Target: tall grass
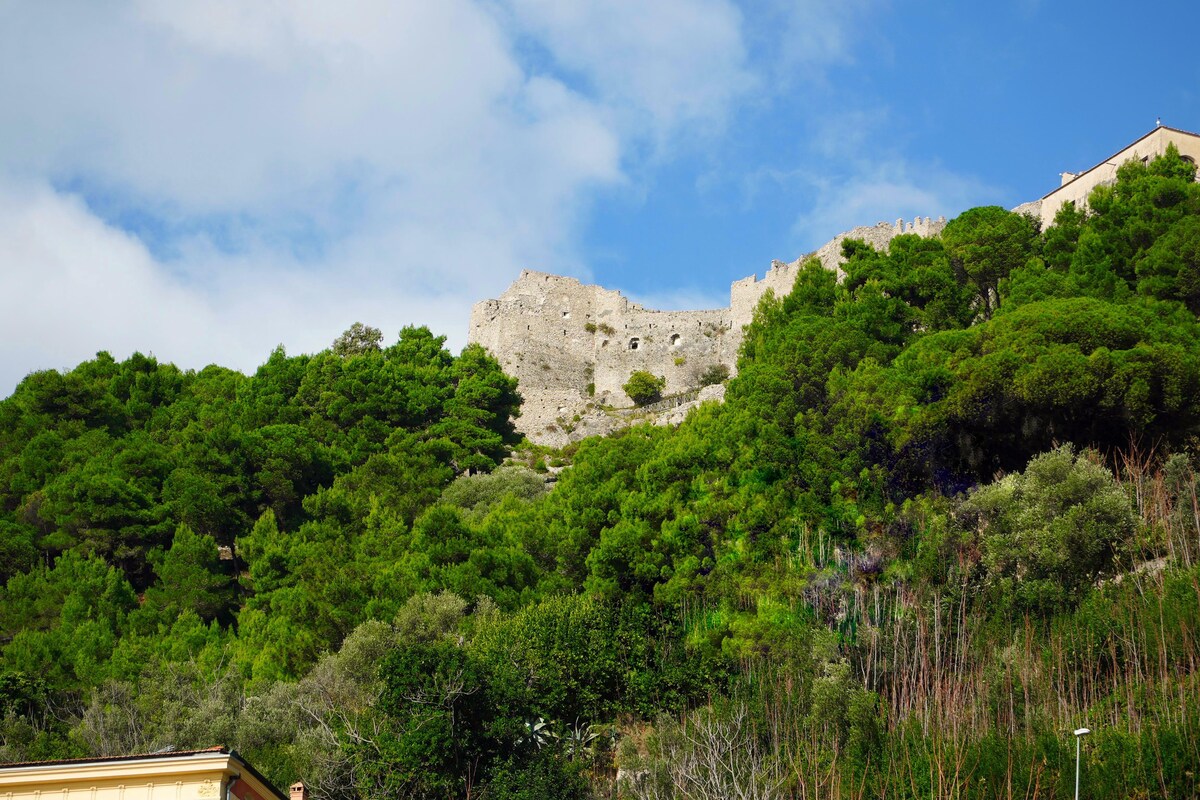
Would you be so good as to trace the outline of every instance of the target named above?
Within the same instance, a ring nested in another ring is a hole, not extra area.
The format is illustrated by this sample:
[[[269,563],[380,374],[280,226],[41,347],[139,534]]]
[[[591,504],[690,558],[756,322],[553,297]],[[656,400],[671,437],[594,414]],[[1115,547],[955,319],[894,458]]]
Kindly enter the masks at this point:
[[[1122,573],[1094,588],[1080,604],[1048,619],[993,611],[962,570],[957,585],[921,589],[902,581],[844,579],[819,582],[804,597],[816,616],[841,633],[840,663],[745,663],[745,682],[735,697],[739,736],[752,738],[763,784],[756,796],[789,798],[1065,798],[1073,795],[1075,760],[1073,729],[1086,726],[1094,732],[1084,741],[1083,796],[1091,798],[1200,797],[1200,503],[1195,472],[1179,457],[1160,464],[1133,451],[1120,457],[1114,473],[1140,513],[1142,536],[1121,553]],[[807,543],[817,569],[846,567],[845,559],[817,537]],[[713,709],[702,718],[710,731]],[[678,721],[686,735],[691,719]]]

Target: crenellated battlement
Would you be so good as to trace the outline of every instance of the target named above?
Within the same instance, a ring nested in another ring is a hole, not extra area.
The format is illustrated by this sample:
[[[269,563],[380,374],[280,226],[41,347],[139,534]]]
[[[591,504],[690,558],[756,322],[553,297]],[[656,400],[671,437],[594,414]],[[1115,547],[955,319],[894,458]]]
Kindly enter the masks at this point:
[[[924,237],[928,237],[940,234],[946,224],[945,216],[940,216],[936,221],[931,217],[924,218],[917,216],[912,222],[906,222],[901,219],[897,220],[894,227],[895,235],[903,233],[914,233]]]

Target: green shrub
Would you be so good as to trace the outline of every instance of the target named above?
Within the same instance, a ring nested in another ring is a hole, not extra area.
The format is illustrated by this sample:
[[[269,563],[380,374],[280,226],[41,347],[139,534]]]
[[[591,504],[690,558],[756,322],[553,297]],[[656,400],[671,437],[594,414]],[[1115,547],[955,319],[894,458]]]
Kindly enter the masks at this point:
[[[503,467],[491,473],[482,473],[459,477],[442,491],[441,501],[469,511],[480,518],[507,497],[515,497],[522,500],[533,500],[546,493],[545,481],[528,467],[514,465]]]
[[[623,390],[637,406],[644,406],[660,399],[666,384],[665,378],[655,376],[647,371],[639,370],[631,374],[629,381],[624,384]]]
[[[593,796],[592,789],[580,763],[571,760],[555,751],[536,751],[525,761],[512,758],[502,763],[496,770],[487,788],[487,796],[512,800],[580,800]]]
[[[700,376],[700,386],[706,386],[713,385],[722,383],[729,378],[730,371],[728,366],[723,364],[714,364],[707,368]]]
[[[1115,555],[1137,534],[1137,519],[1129,499],[1108,470],[1067,445],[1031,459],[1024,473],[1013,473],[973,493],[965,508],[979,515],[983,563],[986,569],[988,586],[998,600],[1015,605],[1019,610],[1050,614],[1075,604],[1097,579],[1113,572]]]

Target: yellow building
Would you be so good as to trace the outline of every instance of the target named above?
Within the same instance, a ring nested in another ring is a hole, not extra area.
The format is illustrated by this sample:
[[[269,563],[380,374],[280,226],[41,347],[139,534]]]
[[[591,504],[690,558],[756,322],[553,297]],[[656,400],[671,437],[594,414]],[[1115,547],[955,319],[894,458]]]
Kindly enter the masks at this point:
[[[1065,202],[1073,201],[1077,207],[1084,207],[1089,194],[1098,185],[1115,183],[1118,167],[1127,161],[1136,159],[1146,162],[1166,152],[1168,144],[1174,144],[1183,158],[1194,163],[1200,162],[1200,135],[1160,124],[1148,133],[1100,163],[1080,173],[1062,172],[1060,187],[1047,194],[1037,203],[1043,229],[1051,225],[1057,212]]]
[[[221,746],[204,750],[86,759],[7,764],[0,765],[0,800],[306,800],[302,783],[294,786],[290,797],[279,791],[233,751]]]

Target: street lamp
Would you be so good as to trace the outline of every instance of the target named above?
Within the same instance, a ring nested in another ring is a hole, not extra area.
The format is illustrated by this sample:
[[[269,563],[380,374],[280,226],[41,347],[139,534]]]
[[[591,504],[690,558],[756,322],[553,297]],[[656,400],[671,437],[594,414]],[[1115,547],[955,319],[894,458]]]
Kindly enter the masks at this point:
[[[1075,800],[1079,800],[1080,772],[1080,744],[1083,736],[1090,734],[1090,729],[1084,728],[1079,728],[1074,731],[1077,746],[1076,751]]]

